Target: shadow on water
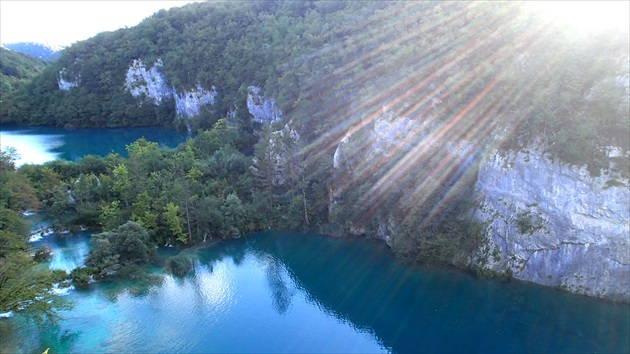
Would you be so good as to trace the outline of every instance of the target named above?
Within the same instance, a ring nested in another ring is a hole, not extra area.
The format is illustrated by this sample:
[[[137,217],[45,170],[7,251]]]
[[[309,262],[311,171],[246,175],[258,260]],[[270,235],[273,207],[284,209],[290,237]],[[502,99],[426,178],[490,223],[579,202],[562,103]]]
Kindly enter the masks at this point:
[[[267,257],[265,270],[265,274],[272,298],[272,305],[278,314],[283,315],[288,311],[291,305],[292,298],[296,292],[287,285],[287,281],[284,277],[285,270],[282,264],[276,259],[272,257]]]
[[[131,278],[100,281],[87,290],[77,290],[71,295],[77,307],[67,313],[68,324],[50,328],[38,335],[36,329],[26,328],[19,330],[7,326],[24,326],[22,320],[0,321],[0,334],[23,332],[24,337],[2,343],[0,350],[19,347],[24,352],[37,352],[54,346],[56,352],[77,350],[112,351],[129,349],[191,351],[212,348],[216,351],[252,350],[256,348],[272,348],[279,351],[303,351],[307,348],[317,348],[318,342],[307,342],[328,332],[309,333],[309,323],[318,316],[306,309],[304,300],[325,314],[375,339],[383,350],[394,352],[629,352],[630,307],[561,292],[527,283],[481,278],[455,270],[406,266],[394,258],[383,242],[363,239],[336,239],[319,235],[308,235],[283,232],[264,232],[220,243],[212,248],[180,251],[174,248],[160,248],[154,265],[129,270]],[[183,277],[166,276],[162,270],[164,259],[184,252],[194,260],[194,271]],[[278,341],[294,341],[300,337],[299,347],[280,347]],[[234,341],[256,333],[254,342]],[[285,337],[278,338],[278,328]]]
[[[48,326],[40,327],[32,321],[18,315],[11,321],[0,321],[0,353],[15,353],[17,347],[21,353],[40,353],[49,348],[49,353],[60,353],[67,352],[67,349],[72,347],[81,334],[81,331],[72,331],[60,329],[60,326]],[[16,337],[13,333],[21,333],[22,335]]]
[[[385,347],[395,352],[585,352],[625,352],[629,350],[630,307],[626,304],[613,304],[609,302],[565,293],[552,289],[516,281],[509,282],[477,277],[457,270],[413,267],[406,266],[395,259],[382,242],[360,239],[334,239],[317,235],[299,235],[288,233],[263,233],[247,239],[248,249],[257,255],[272,259],[274,266],[268,268],[268,279],[281,310],[286,311],[285,303],[291,303],[281,277],[273,270],[283,267],[299,287],[306,292],[311,300],[335,315],[350,322],[358,328],[374,333]]]
[[[161,274],[155,274],[149,269],[132,266],[127,272],[119,276],[100,281],[98,286],[107,299],[114,302],[123,294],[127,294],[133,297],[142,297],[146,296],[163,284],[164,278]]]

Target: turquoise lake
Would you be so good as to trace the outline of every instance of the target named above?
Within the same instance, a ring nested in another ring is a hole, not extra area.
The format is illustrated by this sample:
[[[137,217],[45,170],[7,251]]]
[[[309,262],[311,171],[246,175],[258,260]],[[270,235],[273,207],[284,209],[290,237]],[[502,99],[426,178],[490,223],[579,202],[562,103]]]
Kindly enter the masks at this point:
[[[16,164],[32,163],[39,164],[59,158],[71,161],[76,161],[86,155],[106,156],[110,151],[126,156],[125,146],[142,137],[150,141],[156,142],[163,147],[175,147],[190,135],[165,128],[152,127],[136,128],[66,130],[62,128],[48,127],[27,127],[3,126],[0,130],[0,147],[4,150],[8,147],[16,148],[21,157]]]
[[[480,278],[457,270],[406,266],[393,257],[382,242],[363,239],[337,239],[319,235],[282,232],[264,232],[221,243],[215,247],[189,252],[195,263],[194,272],[181,279],[163,274],[159,266],[146,267],[155,278],[93,283],[88,290],[70,290],[66,297],[76,302],[74,309],[62,313],[64,320],[57,326],[41,330],[17,316],[0,321],[1,351],[15,353],[41,352],[50,347],[52,352],[110,353],[133,352],[307,352],[362,353],[385,352],[556,352],[629,352],[630,306],[574,295],[527,283]],[[54,248],[54,257],[48,264],[51,268],[68,269],[80,265],[89,248],[89,234],[83,233],[72,237],[52,235],[35,242],[33,246],[47,244]],[[159,249],[161,259],[179,252],[172,248]]]
[[[194,270],[188,276],[176,278],[162,272],[162,262],[180,251],[174,248],[159,248],[157,263],[146,268],[151,277],[121,281],[94,282],[87,290],[70,289],[64,296],[76,304],[72,310],[62,312],[63,319],[58,325],[39,328],[18,315],[0,319],[0,353],[40,353],[50,347],[49,353],[117,353],[140,352],[188,353],[229,352],[317,353],[434,352],[486,353],[525,352],[567,353],[584,352],[630,352],[630,306],[571,294],[529,283],[483,278],[452,269],[407,266],[396,259],[383,242],[356,238],[337,239],[320,235],[269,231],[223,242],[211,248],[184,251],[194,260]],[[6,130],[4,126],[0,136],[4,148],[10,136],[21,136],[17,149],[25,157],[39,156],[32,151],[54,154],[44,158],[59,157],[75,160],[86,154],[103,155],[113,150],[124,154],[124,146],[142,136],[166,146],[174,146],[187,135],[154,128],[67,131],[53,128],[24,128]],[[41,266],[69,270],[81,265],[90,247],[88,231],[75,235],[51,235],[33,239],[32,246],[50,245],[54,252],[52,260]],[[39,214],[27,217],[36,231],[46,222]]]

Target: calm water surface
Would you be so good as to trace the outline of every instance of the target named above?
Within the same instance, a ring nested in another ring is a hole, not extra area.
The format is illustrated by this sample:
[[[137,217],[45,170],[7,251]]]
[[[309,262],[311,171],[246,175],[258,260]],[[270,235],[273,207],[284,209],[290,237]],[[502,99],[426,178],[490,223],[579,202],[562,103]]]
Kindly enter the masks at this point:
[[[40,331],[17,316],[0,322],[3,352],[40,352],[49,347],[54,352],[369,352],[629,352],[630,307],[560,292],[547,288],[513,281],[508,282],[479,278],[453,270],[407,267],[392,257],[382,243],[363,239],[335,239],[322,236],[280,232],[266,232],[223,243],[213,248],[191,252],[195,263],[194,272],[181,279],[162,274],[158,267],[147,267],[157,278],[95,283],[89,290],[73,290],[66,296],[76,303],[74,310],[62,313],[65,319],[57,326]],[[69,239],[54,235],[39,240],[33,245],[49,244],[55,249],[55,256],[48,266],[66,270],[80,264],[88,248],[88,234],[82,234]],[[162,257],[177,254],[177,249],[159,249]]]
[[[88,154],[102,156],[106,155],[112,151],[126,156],[125,146],[142,137],[150,141],[156,142],[162,146],[174,147],[186,140],[187,134],[164,128],[153,127],[143,128],[95,129],[66,130],[62,128],[50,127],[19,127],[3,126],[0,130],[0,145],[3,150],[9,147],[15,147],[22,158],[16,164],[32,163],[39,164],[58,158],[75,161]]]

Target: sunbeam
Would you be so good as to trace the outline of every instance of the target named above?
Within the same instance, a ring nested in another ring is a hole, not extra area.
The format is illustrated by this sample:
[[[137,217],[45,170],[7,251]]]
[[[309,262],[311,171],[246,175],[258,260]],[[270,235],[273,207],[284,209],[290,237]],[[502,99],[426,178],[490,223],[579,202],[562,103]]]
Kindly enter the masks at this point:
[[[568,30],[550,16],[537,16],[539,9],[527,9],[519,2],[487,4],[472,3],[401,3],[400,8],[374,22],[364,22],[365,31],[349,40],[331,31],[332,41],[314,55],[336,56],[336,50],[341,52],[336,66],[316,82],[304,82],[305,86],[317,88],[317,99],[300,112],[306,121],[313,120],[324,134],[316,134],[299,152],[308,162],[323,158],[334,159],[335,171],[331,193],[332,201],[344,204],[351,203],[353,212],[346,220],[355,225],[367,225],[381,214],[395,215],[399,224],[420,217],[418,228],[430,225],[475,182],[476,168],[474,162],[490,150],[521,143],[520,136],[532,129],[533,119],[544,105],[548,79],[576,56],[575,48],[563,40]],[[587,67],[583,74],[587,77],[596,76],[596,69]],[[394,205],[405,205],[395,214],[389,209]],[[555,40],[561,45],[550,49],[549,44]],[[514,111],[514,106],[526,106],[524,110]],[[360,20],[352,18],[353,24],[362,25]]]

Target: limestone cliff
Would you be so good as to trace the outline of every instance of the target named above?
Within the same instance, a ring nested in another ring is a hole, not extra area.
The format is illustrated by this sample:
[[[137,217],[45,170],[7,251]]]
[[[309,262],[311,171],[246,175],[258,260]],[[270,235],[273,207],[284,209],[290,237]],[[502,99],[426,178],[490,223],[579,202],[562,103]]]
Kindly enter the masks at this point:
[[[140,58],[133,61],[126,74],[125,86],[126,90],[130,92],[133,97],[138,98],[143,98],[151,101],[156,105],[161,103],[163,99],[168,98],[172,96],[172,91],[168,86],[162,74],[160,73],[159,68],[163,67],[163,62],[159,58],[148,70]]]
[[[271,163],[269,174],[270,183],[274,186],[280,186],[285,184],[286,176],[297,173],[299,162],[298,157],[298,150],[297,145],[300,139],[300,136],[296,129],[291,126],[293,122],[288,122],[280,130],[270,131],[268,135],[260,138],[266,139],[266,143],[264,146],[263,158]],[[258,162],[254,157],[253,167],[255,171],[259,171]]]
[[[67,68],[63,68],[59,73],[57,79],[58,86],[60,90],[67,91],[74,87],[78,87],[80,83],[80,74],[72,74]]]
[[[156,105],[160,105],[164,99],[174,98],[177,115],[181,118],[189,119],[198,116],[201,112],[202,107],[214,105],[218,92],[215,86],[207,89],[198,84],[190,90],[179,90],[169,85],[161,70],[165,64],[161,59],[157,59],[153,65],[148,68],[141,59],[135,59],[126,72],[125,89],[142,104],[146,101]],[[246,99],[248,112],[251,114],[253,121],[262,124],[277,122],[282,120],[282,113],[276,106],[274,99],[263,97],[261,88],[249,85]],[[59,88],[65,90],[78,85],[78,79],[74,81],[63,80],[59,82]],[[60,72],[60,80],[69,74]],[[229,113],[232,117],[237,113],[235,108]]]
[[[213,86],[209,91],[198,84],[195,88],[187,91],[178,92],[174,87],[169,86],[164,76],[159,70],[164,66],[163,60],[159,59],[148,69],[141,59],[135,59],[127,71],[125,83],[125,88],[134,97],[140,100],[140,104],[146,100],[156,105],[160,104],[165,99],[170,98],[174,98],[176,111],[180,118],[191,118],[200,114],[201,107],[214,104],[214,100],[217,94],[217,89]]]
[[[404,239],[403,234],[412,234],[418,220],[424,217],[433,218],[445,211],[450,200],[459,193],[464,194],[471,181],[471,176],[478,152],[475,146],[466,140],[450,141],[440,139],[443,132],[429,115],[403,116],[395,113],[387,107],[383,107],[378,114],[370,117],[368,122],[362,122],[348,131],[338,144],[332,160],[335,179],[330,192],[332,220],[345,225],[343,233],[364,234],[382,239],[391,245]],[[338,216],[340,209],[353,210],[350,214],[343,212]]]
[[[247,103],[247,107],[249,112],[253,117],[256,122],[263,124],[268,123],[279,122],[282,118],[282,112],[276,107],[274,98],[265,98],[261,93],[261,88],[254,86],[248,86]]]
[[[592,177],[585,167],[569,166],[558,161],[551,161],[541,156],[539,151],[533,150],[528,152],[513,153],[503,156],[495,151],[490,152],[480,165],[475,191],[479,204],[475,216],[486,225],[487,246],[474,261],[480,266],[501,272],[507,271],[517,278],[551,286],[558,286],[573,292],[602,297],[630,300],[630,191],[627,180],[607,175]]]
[[[469,215],[482,223],[484,240],[471,252],[457,254],[450,263],[512,275],[516,278],[591,296],[630,301],[630,182],[619,175],[607,172],[594,178],[584,166],[570,166],[559,161],[550,161],[534,146],[526,151],[507,153],[480,145],[432,139],[434,128],[417,118],[399,117],[384,110],[363,133],[351,129],[339,142],[333,160],[337,181],[331,192],[331,216],[335,215],[339,200],[348,199],[348,190],[365,174],[379,177],[364,185],[372,185],[372,189],[362,189],[360,198],[351,200],[354,213],[366,213],[357,218],[345,215],[345,233],[362,234],[383,239],[392,246],[405,231],[405,216],[414,213],[419,204],[430,201],[429,194],[432,188],[445,187],[450,191],[436,199],[438,204],[428,207],[436,208],[453,193],[462,193],[461,185],[472,184],[473,209]],[[609,148],[611,157],[628,159],[628,153],[615,148]],[[436,174],[427,171],[439,171],[445,164],[451,172],[450,182],[446,181],[442,172]],[[372,227],[354,222],[367,216],[374,219]],[[422,243],[422,235],[418,235],[414,242]],[[389,160],[399,161],[388,167]],[[370,212],[371,207],[381,211]]]
[[[181,117],[190,118],[199,115],[201,111],[201,107],[207,105],[213,105],[217,92],[216,87],[213,86],[210,91],[205,89],[198,84],[194,89],[180,93],[178,93],[173,89],[175,100],[177,114]]]

